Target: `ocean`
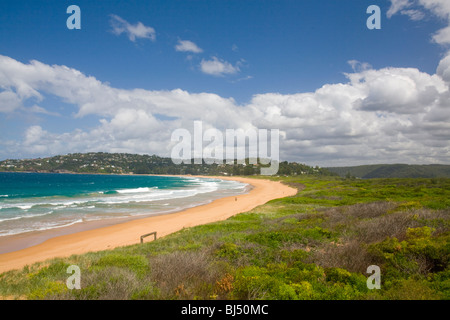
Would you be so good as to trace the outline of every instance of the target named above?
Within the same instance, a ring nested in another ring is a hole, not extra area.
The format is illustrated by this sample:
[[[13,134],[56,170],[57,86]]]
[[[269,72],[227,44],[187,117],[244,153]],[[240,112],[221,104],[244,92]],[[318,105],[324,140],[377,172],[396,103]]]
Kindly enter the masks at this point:
[[[210,178],[159,176],[115,175],[72,174],[30,173],[0,173],[0,237],[22,234],[66,227],[86,222],[115,219],[126,219],[171,213],[192,207],[208,203],[219,198],[246,193],[249,191],[249,185],[240,182]]]

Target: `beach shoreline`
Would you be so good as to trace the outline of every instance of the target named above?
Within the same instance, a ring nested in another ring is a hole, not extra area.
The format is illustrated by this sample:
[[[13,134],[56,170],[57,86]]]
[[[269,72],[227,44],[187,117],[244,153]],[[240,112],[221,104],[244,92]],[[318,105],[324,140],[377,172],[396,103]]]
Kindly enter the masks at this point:
[[[15,269],[19,269],[27,265],[58,257],[66,257],[76,254],[81,254],[93,251],[101,251],[139,243],[141,235],[156,231],[158,239],[182,229],[227,219],[237,214],[248,211],[273,199],[295,195],[298,190],[281,183],[264,179],[237,177],[207,176],[192,176],[190,177],[213,178],[227,180],[233,180],[249,184],[253,187],[248,193],[216,199],[209,203],[168,214],[145,217],[117,223],[107,226],[94,227],[90,229],[68,234],[57,235],[39,243],[16,251],[0,254],[0,273]]]
[[[192,205],[190,204],[184,207],[182,206],[168,210],[143,212],[138,215],[128,215],[91,220],[86,220],[74,223],[67,226],[32,231],[4,236],[0,236],[0,255],[7,253],[21,250],[33,246],[37,245],[49,239],[56,237],[94,229],[106,227],[117,224],[121,224],[129,221],[162,215],[172,214],[181,211],[210,203],[215,200],[225,197],[224,195],[217,195],[216,192],[212,192],[212,197],[207,199],[200,200]],[[205,176],[197,176],[187,175],[183,176],[171,175],[160,175],[148,174],[147,176],[174,177],[178,178],[182,177],[195,178],[219,179],[219,177]],[[249,193],[253,187],[247,183],[242,193]]]

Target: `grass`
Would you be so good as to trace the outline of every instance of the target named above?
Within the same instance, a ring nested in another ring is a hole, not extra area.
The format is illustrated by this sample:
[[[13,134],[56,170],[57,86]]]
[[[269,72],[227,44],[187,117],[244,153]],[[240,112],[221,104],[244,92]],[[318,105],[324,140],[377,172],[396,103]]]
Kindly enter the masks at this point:
[[[152,242],[39,263],[17,271],[11,271],[0,275],[0,296],[18,299],[283,299],[353,299],[450,299],[450,179],[387,179],[355,180],[330,177],[302,177],[271,178],[304,189],[295,196],[274,200],[249,212],[237,215],[225,221],[185,229]],[[67,266],[77,264],[81,270],[81,290],[68,290],[65,284]],[[381,267],[381,290],[367,289],[367,268],[370,264]]]

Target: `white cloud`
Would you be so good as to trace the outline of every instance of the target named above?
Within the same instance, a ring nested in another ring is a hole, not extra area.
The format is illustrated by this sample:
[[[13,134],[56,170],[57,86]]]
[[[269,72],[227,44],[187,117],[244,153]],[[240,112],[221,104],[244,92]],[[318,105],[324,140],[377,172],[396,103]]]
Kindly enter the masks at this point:
[[[24,145],[29,146],[31,146],[35,144],[40,141],[45,134],[48,134],[39,126],[30,126],[25,133],[25,136]]]
[[[401,13],[403,15],[407,15],[410,19],[414,21],[418,21],[424,19],[425,15],[422,11],[416,10],[402,10]]]
[[[391,1],[391,5],[387,12],[387,17],[390,18],[394,15],[402,10],[407,7],[411,6],[411,2],[408,0],[389,0]]]
[[[432,36],[432,40],[436,43],[442,45],[446,45],[450,44],[450,0],[391,0],[391,5],[387,13],[387,17],[390,18],[394,15],[400,12],[401,14],[409,16],[410,19],[416,21],[421,20],[426,16],[422,9],[426,9],[432,14],[442,19],[447,20],[448,26],[438,31]]]
[[[437,71],[437,75],[439,75],[442,79],[448,83],[450,83],[450,52],[449,52],[446,57],[441,60],[438,66]]]
[[[432,38],[434,42],[445,45],[450,44],[450,26],[445,28],[444,28],[435,33]]]
[[[193,121],[202,120],[204,129],[215,128],[221,131],[241,128],[280,129],[282,138],[280,142],[280,158],[321,165],[344,165],[379,162],[433,163],[440,162],[447,163],[450,158],[450,90],[450,55],[441,61],[436,73],[431,75],[412,68],[361,69],[347,75],[348,81],[344,83],[327,84],[314,91],[287,95],[276,93],[257,94],[247,105],[239,105],[232,99],[209,93],[192,93],[179,89],[168,91],[154,91],[139,89],[127,90],[112,87],[71,68],[55,65],[51,66],[35,61],[25,64],[0,55],[0,87],[5,88],[19,106],[29,99],[51,95],[75,106],[77,117],[82,118],[88,115],[99,117],[98,125],[88,130],[75,130],[62,133],[52,133],[42,125],[31,125],[25,133],[23,140],[13,143],[2,143],[2,154],[21,152],[25,156],[36,156],[93,151],[143,153],[169,156],[172,147],[171,134],[175,129],[184,128],[193,133]],[[4,113],[15,112],[5,108]]]
[[[358,72],[364,71],[372,68],[372,67],[369,63],[357,61],[358,60],[350,60],[349,59],[348,64],[352,67],[353,71]]]
[[[112,28],[112,32],[117,35],[126,34],[130,41],[135,42],[137,38],[149,39],[152,41],[156,41],[156,33],[154,28],[146,26],[143,23],[139,22],[134,25],[128,22],[120,17],[116,15],[112,14],[111,16],[110,23]]]
[[[17,95],[17,94],[9,90],[5,91],[0,92],[0,112],[7,113],[11,112],[17,109],[22,106],[21,100]]]
[[[176,51],[185,52],[199,53],[203,52],[203,50],[197,46],[194,42],[187,40],[178,40],[178,44],[175,47]]]
[[[438,31],[433,35],[432,40],[437,43],[442,45],[446,45],[450,44],[450,1],[446,0],[419,0],[419,4],[423,6],[430,11],[435,15],[443,19],[447,20],[448,26]]]
[[[450,2],[447,0],[418,0],[418,5],[420,5],[431,11],[434,14],[442,18],[446,19],[450,19]]]
[[[379,70],[370,70],[355,74],[349,75],[352,85],[367,96],[354,102],[358,109],[369,111],[384,111],[401,114],[413,114],[421,111],[425,107],[430,105],[438,99],[439,95],[448,90],[441,78],[423,73],[414,68],[387,68]]]
[[[33,113],[43,114],[47,115],[56,116],[60,116],[60,114],[55,112],[51,112],[42,107],[41,107],[37,105],[33,105],[32,107],[26,109],[29,111]]]
[[[231,83],[237,83],[243,81],[245,81],[253,79],[253,76],[248,75],[246,76],[241,78],[235,79],[237,80],[232,80]]]
[[[222,76],[226,74],[234,74],[239,72],[240,70],[238,65],[234,66],[228,62],[220,59],[214,56],[211,60],[204,60],[203,58],[200,64],[200,69],[203,73],[216,76]]]

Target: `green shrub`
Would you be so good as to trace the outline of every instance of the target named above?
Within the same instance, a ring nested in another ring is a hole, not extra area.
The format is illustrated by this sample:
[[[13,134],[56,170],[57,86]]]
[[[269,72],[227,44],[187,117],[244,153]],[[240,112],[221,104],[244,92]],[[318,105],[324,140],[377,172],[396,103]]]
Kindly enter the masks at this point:
[[[320,241],[326,239],[330,239],[333,237],[333,233],[329,230],[318,226],[314,226],[316,227],[306,229],[301,232],[301,236],[308,239],[316,240]]]
[[[411,241],[412,240],[429,239],[435,230],[434,228],[431,228],[427,226],[423,226],[425,227],[412,228],[408,228],[406,234],[406,238]]]
[[[32,279],[49,279],[47,278],[56,279],[63,279],[68,277],[67,269],[70,265],[69,263],[57,260],[57,261],[49,265],[38,270],[37,272],[29,274],[29,278]]]
[[[60,282],[53,281],[49,281],[47,282],[41,286],[35,289],[29,294],[28,298],[32,300],[38,300],[47,298],[50,296],[61,294],[68,291],[67,285]]]
[[[114,267],[130,269],[134,272],[139,276],[143,276],[148,270],[149,272],[148,261],[145,257],[141,256],[130,256],[118,254],[109,254],[102,257],[95,263],[93,265],[94,268],[99,268],[101,269],[107,267]]]
[[[278,248],[279,247],[284,243],[289,242],[287,241],[291,240],[293,235],[278,231],[263,231],[265,232],[261,232],[249,235],[247,238],[248,241],[254,242],[259,244],[262,245],[274,248]]]
[[[140,289],[132,294],[130,298],[132,300],[139,300],[154,299],[158,299],[160,295],[160,291],[155,287],[152,285],[148,285],[141,289]]]
[[[352,286],[356,290],[363,293],[367,292],[368,288],[367,287],[367,279],[364,275],[356,273],[351,273],[345,269],[337,268],[331,268],[325,269],[326,277],[326,282],[340,283]]]
[[[232,294],[233,298],[241,300],[254,299],[268,299],[268,292],[277,285],[279,285],[278,281],[267,274],[265,268],[263,268],[252,266],[242,268],[236,271],[235,279],[233,285],[233,290]]]
[[[148,280],[138,277],[134,271],[123,267],[111,266],[105,266],[101,268],[95,267],[81,274],[81,290],[70,290],[68,294],[57,298],[64,299],[97,300],[124,300],[131,299],[132,296],[138,292],[142,292],[143,289],[147,288]]]
[[[322,289],[319,298],[325,300],[350,300],[359,299],[364,296],[365,293],[360,292],[356,288],[351,285],[342,283],[332,283],[327,285],[325,289]]]
[[[325,269],[326,277],[326,281],[335,282],[340,282],[347,283],[351,276],[351,273],[346,270],[339,268],[331,268],[329,269]]]
[[[70,292],[71,296],[73,299],[84,300],[97,300],[101,298],[105,291],[106,283],[103,281],[99,281],[94,284],[86,286],[81,286],[83,287],[79,290],[73,290]]]
[[[294,289],[294,290],[296,294],[296,299],[301,300],[311,300],[315,298],[317,294],[315,292],[313,287],[310,282],[304,281],[299,282],[301,283],[293,283],[289,285]]]
[[[389,271],[396,276],[402,276],[416,274],[426,274],[430,272],[434,272],[443,270],[447,268],[450,258],[450,250],[449,235],[445,234],[435,237],[432,236],[434,229],[425,226],[417,228],[408,228],[406,235],[406,240],[400,241],[396,238],[389,238],[379,243],[370,246],[369,249],[372,253],[381,258],[387,265]]]
[[[224,243],[224,244],[220,246],[220,247],[216,252],[216,254],[218,257],[225,258],[232,260],[234,260],[238,258],[240,254],[239,249],[237,245],[233,243]]]
[[[269,299],[278,300],[298,300],[299,298],[294,286],[284,283],[280,283],[277,287],[272,290],[269,291],[269,295],[268,297]]]
[[[428,275],[428,280],[430,283],[430,287],[438,293],[441,299],[443,299],[450,300],[450,269],[447,269],[447,270],[433,274]]]
[[[317,265],[313,264],[306,264],[302,262],[298,262],[294,264],[295,274],[290,280],[297,283],[301,283],[302,281],[306,281],[310,283],[324,282],[326,278],[325,272],[323,268]]]
[[[279,256],[281,260],[289,264],[290,265],[295,263],[304,261],[308,256],[309,254],[308,252],[302,249],[300,249],[288,250],[284,249],[279,251]]]
[[[384,292],[384,296],[388,299],[393,300],[434,300],[439,299],[439,295],[438,295],[432,290],[427,282],[422,280],[406,279],[400,279],[391,284],[390,288]]]
[[[297,300],[299,297],[295,290],[296,288],[286,283],[279,279],[266,274],[255,275],[251,276],[238,273],[235,281],[233,285],[234,289],[232,294],[234,298],[241,299],[253,299],[257,300],[261,299],[268,300]]]

